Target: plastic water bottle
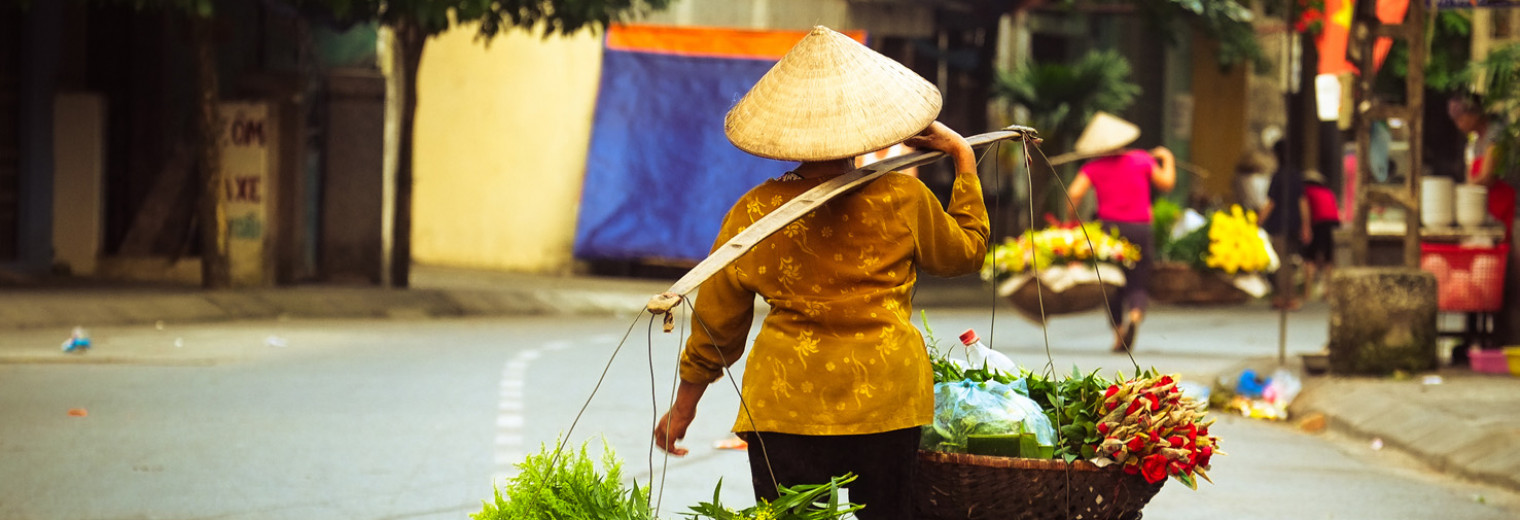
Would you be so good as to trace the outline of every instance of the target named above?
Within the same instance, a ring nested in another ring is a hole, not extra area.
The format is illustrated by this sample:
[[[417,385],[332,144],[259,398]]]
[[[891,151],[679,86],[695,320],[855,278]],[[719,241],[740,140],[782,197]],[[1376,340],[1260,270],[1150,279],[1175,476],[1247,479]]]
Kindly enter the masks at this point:
[[[1018,372],[1016,364],[1006,356],[985,346],[973,329],[968,329],[960,335],[960,339],[965,346],[968,364],[970,368],[991,368],[1012,375]]]

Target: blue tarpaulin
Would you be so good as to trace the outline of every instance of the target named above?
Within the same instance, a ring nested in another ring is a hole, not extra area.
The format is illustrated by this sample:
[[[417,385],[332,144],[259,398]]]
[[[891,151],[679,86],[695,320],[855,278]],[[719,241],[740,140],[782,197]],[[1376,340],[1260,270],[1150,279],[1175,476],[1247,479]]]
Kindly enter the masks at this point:
[[[806,32],[766,31],[623,25],[610,28],[605,38],[603,64],[574,245],[574,255],[580,259],[697,261],[708,256],[723,218],[733,203],[749,189],[792,168],[796,164],[754,157],[734,147],[726,139],[722,125],[725,114]]]

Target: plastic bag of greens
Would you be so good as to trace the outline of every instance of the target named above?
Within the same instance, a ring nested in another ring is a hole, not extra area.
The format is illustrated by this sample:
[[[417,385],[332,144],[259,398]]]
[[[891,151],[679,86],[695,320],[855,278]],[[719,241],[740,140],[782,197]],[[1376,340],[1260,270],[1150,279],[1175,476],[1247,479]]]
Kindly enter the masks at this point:
[[[1008,383],[962,381],[935,384],[935,415],[933,424],[925,427],[921,446],[926,449],[938,451],[1038,458],[1052,457],[1056,432],[1038,404],[1023,394],[1025,382],[1021,379]]]

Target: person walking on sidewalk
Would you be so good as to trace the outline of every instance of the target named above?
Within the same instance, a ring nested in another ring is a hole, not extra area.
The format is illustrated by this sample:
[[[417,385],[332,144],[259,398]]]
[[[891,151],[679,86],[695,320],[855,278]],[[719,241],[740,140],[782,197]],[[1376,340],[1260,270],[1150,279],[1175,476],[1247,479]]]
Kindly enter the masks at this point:
[[[1149,300],[1147,284],[1154,264],[1155,246],[1151,207],[1151,186],[1168,193],[1176,184],[1175,157],[1169,149],[1159,146],[1148,150],[1126,149],[1141,133],[1136,125],[1105,112],[1097,112],[1078,139],[1074,151],[1080,155],[1099,155],[1084,165],[1068,187],[1069,217],[1077,218],[1077,207],[1090,190],[1095,194],[1098,218],[1106,229],[1116,228],[1120,236],[1137,246],[1141,256],[1134,266],[1124,269],[1125,283],[1118,290],[1117,297],[1108,301],[1108,312],[1116,334],[1112,351],[1121,352],[1131,349]]]
[[[1326,186],[1326,181],[1323,175],[1316,170],[1308,170],[1305,174],[1304,196],[1308,205],[1311,235],[1304,252],[1305,270],[1304,299],[1311,299],[1323,294],[1323,286],[1329,279],[1333,265],[1334,253],[1333,234],[1340,224],[1340,212],[1334,192]]]
[[[972,149],[962,136],[935,120],[943,103],[937,88],[909,69],[830,29],[817,27],[783,57],[728,113],[724,129],[733,145],[757,156],[800,163],[795,169],[756,187],[735,203],[721,225],[715,248],[804,191],[854,169],[854,157],[898,143],[941,151],[953,159],[957,176],[946,208],[919,179],[889,172],[849,194],[830,201],[763,241],[699,286],[690,339],[682,353],[675,401],[652,433],[657,446],[677,457],[688,452],[675,443],[685,437],[703,391],[745,352],[757,294],[771,306],[747,355],[735,432],[746,438],[756,499],[776,500],[778,485],[818,484],[848,472],[859,476],[849,487],[851,501],[866,506],[857,515],[863,520],[911,519],[915,464],[921,426],[932,422],[934,402],[931,364],[922,334],[912,325],[912,298],[918,270],[944,277],[978,272],[986,256],[989,225]]]
[[[1295,266],[1301,261],[1300,250],[1304,244],[1312,240],[1312,233],[1309,206],[1304,194],[1303,180],[1295,167],[1288,163],[1285,139],[1280,139],[1272,147],[1278,166],[1268,190],[1268,199],[1260,214],[1263,228],[1271,238],[1273,247],[1283,261],[1275,274],[1272,306],[1277,309],[1298,310],[1302,304],[1297,292]]]

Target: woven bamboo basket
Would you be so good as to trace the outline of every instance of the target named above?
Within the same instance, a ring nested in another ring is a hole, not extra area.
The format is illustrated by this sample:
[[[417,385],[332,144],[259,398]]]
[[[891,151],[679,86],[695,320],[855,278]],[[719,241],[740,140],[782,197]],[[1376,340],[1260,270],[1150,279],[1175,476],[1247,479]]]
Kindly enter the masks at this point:
[[[1215,273],[1205,273],[1183,263],[1159,263],[1154,266],[1147,288],[1152,299],[1161,303],[1188,304],[1231,304],[1244,303],[1252,296]]]
[[[915,504],[917,519],[932,520],[1136,520],[1142,518],[1141,510],[1159,491],[1165,482],[1147,483],[1142,476],[1125,474],[1118,465],[1101,468],[1084,460],[1069,464],[1059,459],[1028,459],[940,452],[920,450],[918,456]]]
[[[1053,291],[1048,287],[1036,287],[1037,282],[1025,284],[1004,298],[1022,315],[1036,323],[1042,322],[1040,315],[1055,316],[1084,312],[1105,307],[1106,302],[1117,297],[1118,286],[1107,283],[1089,282],[1073,285],[1060,292]]]
[[[1020,274],[999,285],[998,291],[1022,316],[1036,323],[1044,323],[1043,317],[1064,315],[1105,308],[1108,302],[1116,297],[1118,288],[1126,282],[1123,273],[1117,267],[1107,264],[1100,264],[1098,273],[1091,267],[1081,267],[1067,266],[1048,269],[1037,276]]]

